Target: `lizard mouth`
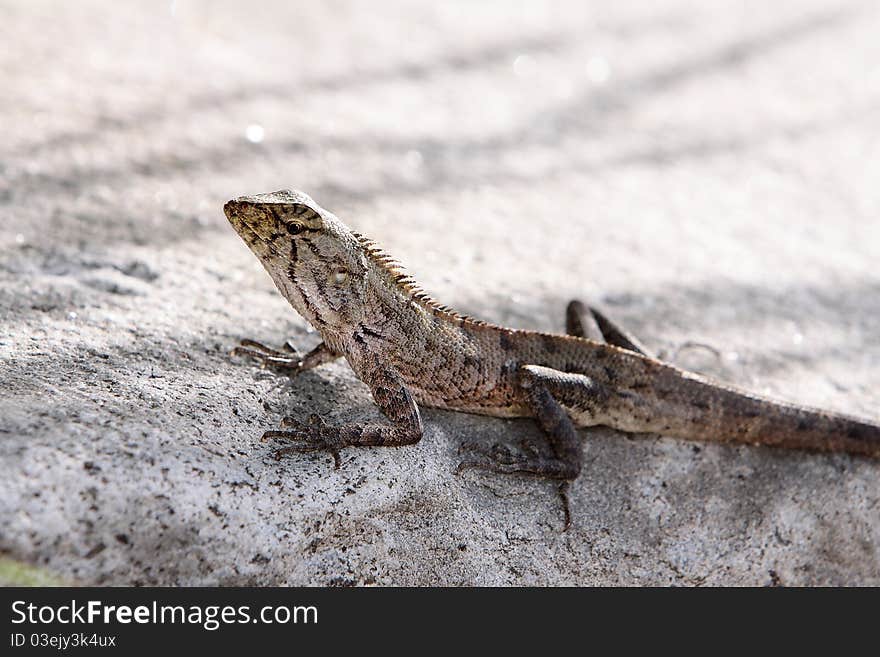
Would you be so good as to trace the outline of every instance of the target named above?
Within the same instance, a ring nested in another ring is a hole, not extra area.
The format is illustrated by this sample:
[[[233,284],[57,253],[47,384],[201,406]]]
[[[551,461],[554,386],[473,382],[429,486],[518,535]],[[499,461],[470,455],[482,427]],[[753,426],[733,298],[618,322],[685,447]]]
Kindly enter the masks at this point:
[[[254,213],[253,205],[240,199],[233,199],[224,204],[224,212],[231,225],[252,251],[261,258],[273,257],[277,259],[280,255],[272,241],[260,228],[265,228],[262,224],[262,216]]]
[[[242,220],[244,208],[247,204],[240,199],[233,199],[226,202],[223,207],[224,213],[229,221],[234,224],[240,223]]]

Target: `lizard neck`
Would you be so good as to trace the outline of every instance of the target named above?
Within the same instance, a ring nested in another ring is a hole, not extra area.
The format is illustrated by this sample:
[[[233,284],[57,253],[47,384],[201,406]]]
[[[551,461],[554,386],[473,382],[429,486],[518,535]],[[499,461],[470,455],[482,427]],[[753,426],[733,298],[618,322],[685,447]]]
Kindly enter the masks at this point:
[[[356,237],[360,243],[368,260],[373,266],[374,273],[379,283],[378,301],[382,306],[399,307],[403,303],[418,309],[424,314],[435,317],[441,321],[462,327],[474,328],[488,325],[487,323],[458,312],[430,297],[404,269],[400,263],[386,253],[374,242],[355,232]]]

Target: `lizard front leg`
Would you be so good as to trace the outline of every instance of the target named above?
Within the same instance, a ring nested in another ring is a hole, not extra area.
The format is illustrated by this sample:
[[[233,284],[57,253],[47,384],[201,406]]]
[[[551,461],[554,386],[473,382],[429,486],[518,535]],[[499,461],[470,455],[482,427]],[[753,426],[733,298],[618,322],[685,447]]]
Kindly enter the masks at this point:
[[[324,342],[320,343],[305,356],[301,356],[296,347],[287,340],[280,351],[253,340],[242,340],[239,346],[232,350],[232,355],[244,355],[258,360],[262,366],[270,366],[284,370],[290,376],[295,376],[302,372],[332,361],[340,357],[340,354],[333,352]]]
[[[347,424],[335,426],[328,425],[314,414],[306,425],[291,418],[284,418],[281,429],[264,432],[263,439],[278,438],[294,441],[293,445],[279,449],[274,455],[278,459],[289,453],[326,450],[332,453],[336,468],[340,466],[339,450],[344,447],[397,446],[413,444],[421,440],[423,428],[419,410],[411,394],[398,374],[389,368],[374,368],[360,373],[362,380],[370,387],[374,400],[382,412],[391,420],[391,424],[372,423],[368,424]]]

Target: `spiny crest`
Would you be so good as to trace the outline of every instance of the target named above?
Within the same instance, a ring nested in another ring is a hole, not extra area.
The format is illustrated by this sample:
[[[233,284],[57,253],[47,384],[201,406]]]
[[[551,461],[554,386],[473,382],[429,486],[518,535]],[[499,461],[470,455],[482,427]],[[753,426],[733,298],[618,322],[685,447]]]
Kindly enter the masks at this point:
[[[373,241],[358,233],[353,233],[360,243],[369,259],[384,273],[388,281],[400,289],[410,298],[436,315],[442,315],[453,321],[475,325],[486,325],[487,323],[458,312],[447,306],[438,302],[428,295],[410,275],[406,273],[401,264],[394,258],[385,252]]]

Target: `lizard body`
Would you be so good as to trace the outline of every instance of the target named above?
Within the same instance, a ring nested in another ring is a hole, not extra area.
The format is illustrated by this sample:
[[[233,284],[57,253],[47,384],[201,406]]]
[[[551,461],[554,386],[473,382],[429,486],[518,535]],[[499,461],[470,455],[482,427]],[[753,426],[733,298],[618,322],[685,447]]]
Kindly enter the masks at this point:
[[[230,200],[224,207],[228,220],[260,260],[289,303],[320,332],[324,342],[302,359],[292,347],[280,352],[247,340],[239,350],[295,374],[344,355],[358,377],[370,387],[373,397],[392,424],[327,426],[314,415],[307,425],[285,417],[282,431],[268,431],[265,435],[294,441],[279,453],[327,449],[338,459],[338,450],[345,446],[400,445],[417,442],[423,433],[418,405],[503,417],[535,417],[547,435],[553,455],[505,453],[496,449],[478,449],[461,465],[503,472],[520,472],[568,481],[577,477],[581,466],[581,446],[573,426],[606,425],[626,432],[651,432],[691,440],[755,444],[880,456],[880,425],[849,416],[768,399],[680,369],[651,357],[637,341],[596,310],[574,301],[568,307],[568,336],[505,328],[461,315],[431,299],[394,261],[369,240],[353,231],[303,193],[284,191]]]

